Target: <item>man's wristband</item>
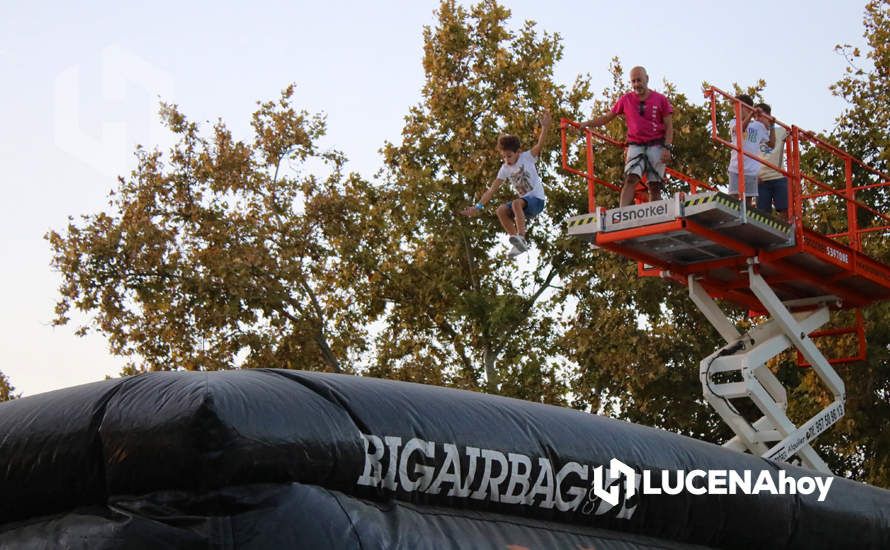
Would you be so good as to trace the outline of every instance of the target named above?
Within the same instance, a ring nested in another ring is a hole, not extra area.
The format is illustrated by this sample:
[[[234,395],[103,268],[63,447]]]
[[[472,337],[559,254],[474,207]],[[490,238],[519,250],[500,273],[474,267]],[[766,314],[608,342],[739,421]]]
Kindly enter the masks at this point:
[[[476,203],[475,208],[478,210],[483,210],[484,206],[481,202],[477,202],[479,203]]]
[[[668,151],[672,153],[673,151],[673,145],[671,144],[665,144],[664,146]]]

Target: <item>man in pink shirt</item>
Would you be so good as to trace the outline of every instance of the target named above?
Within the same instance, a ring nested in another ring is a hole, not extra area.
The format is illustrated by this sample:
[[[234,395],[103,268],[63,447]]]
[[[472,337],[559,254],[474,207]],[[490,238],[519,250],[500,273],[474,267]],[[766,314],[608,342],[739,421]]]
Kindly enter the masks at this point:
[[[624,116],[627,127],[627,145],[624,183],[620,196],[620,207],[632,204],[636,187],[645,172],[650,201],[660,200],[666,164],[670,161],[673,148],[672,107],[665,96],[648,88],[648,76],[644,67],[636,66],[630,72],[632,91],[622,96],[615,104],[610,112],[580,124],[581,129],[605,125],[619,115]]]

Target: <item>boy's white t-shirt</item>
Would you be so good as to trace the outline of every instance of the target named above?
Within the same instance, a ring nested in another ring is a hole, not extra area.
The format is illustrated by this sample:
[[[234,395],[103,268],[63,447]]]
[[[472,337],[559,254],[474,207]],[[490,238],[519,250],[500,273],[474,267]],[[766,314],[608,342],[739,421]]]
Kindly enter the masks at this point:
[[[761,122],[752,119],[748,124],[743,140],[743,150],[759,158],[762,151],[760,146],[769,141],[769,131]],[[746,155],[743,162],[744,166],[744,172],[746,176],[755,176],[759,174],[760,170],[763,165],[755,159]],[[732,173],[738,173],[738,152],[732,148],[728,170]],[[732,119],[729,124],[730,128],[730,143],[736,145],[735,131],[736,120]]]
[[[546,200],[542,181],[536,169],[535,162],[536,158],[528,151],[523,151],[519,156],[515,164],[511,166],[504,162],[497,175],[497,179],[499,179],[509,183],[519,197],[524,198],[528,196],[532,196],[542,200]]]

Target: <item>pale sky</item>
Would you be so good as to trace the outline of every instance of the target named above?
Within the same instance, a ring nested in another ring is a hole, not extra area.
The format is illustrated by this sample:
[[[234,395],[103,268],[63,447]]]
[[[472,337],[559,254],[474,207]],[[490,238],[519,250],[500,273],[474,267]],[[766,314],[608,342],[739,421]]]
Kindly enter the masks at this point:
[[[116,177],[134,168],[132,153],[136,143],[152,146],[170,143],[157,122],[158,97],[177,104],[193,121],[223,119],[239,138],[249,138],[249,118],[257,100],[273,100],[288,83],[296,81],[298,106],[327,113],[329,134],[323,145],[337,147],[351,159],[349,168],[371,178],[381,164],[377,151],[385,140],[398,141],[405,113],[420,100],[423,25],[435,24],[433,1],[168,2],[128,6],[126,2],[30,3],[3,0],[0,21],[0,164],[3,168],[0,231],[0,367],[20,393],[29,395],[118,375],[124,360],[110,355],[103,336],[75,337],[74,326],[50,327],[59,279],[50,269],[50,249],[42,237],[50,229],[62,230],[68,217],[102,210]],[[608,64],[617,54],[626,67],[645,65],[656,91],[666,77],[695,101],[701,101],[700,83],[705,80],[729,90],[733,82],[748,85],[763,77],[768,82],[764,96],[780,119],[814,130],[829,130],[844,104],[827,89],[844,74],[845,60],[833,51],[837,43],[863,44],[863,1],[751,1],[740,3],[697,1],[587,0],[583,2],[504,1],[513,13],[513,29],[526,19],[537,20],[539,29],[561,34],[566,54],[557,69],[557,80],[569,86],[578,74],[590,73],[597,94],[609,83]]]

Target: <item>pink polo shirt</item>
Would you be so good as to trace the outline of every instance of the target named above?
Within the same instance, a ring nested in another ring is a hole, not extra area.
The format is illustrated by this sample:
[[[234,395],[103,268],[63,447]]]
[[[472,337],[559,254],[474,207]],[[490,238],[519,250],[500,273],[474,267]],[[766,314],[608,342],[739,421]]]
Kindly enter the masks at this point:
[[[644,115],[640,115],[639,106],[640,102],[638,96],[633,92],[623,95],[612,108],[611,112],[625,117],[627,128],[627,143],[644,143],[665,138],[664,116],[672,114],[673,109],[666,97],[660,93],[650,90],[649,94],[644,103]]]

